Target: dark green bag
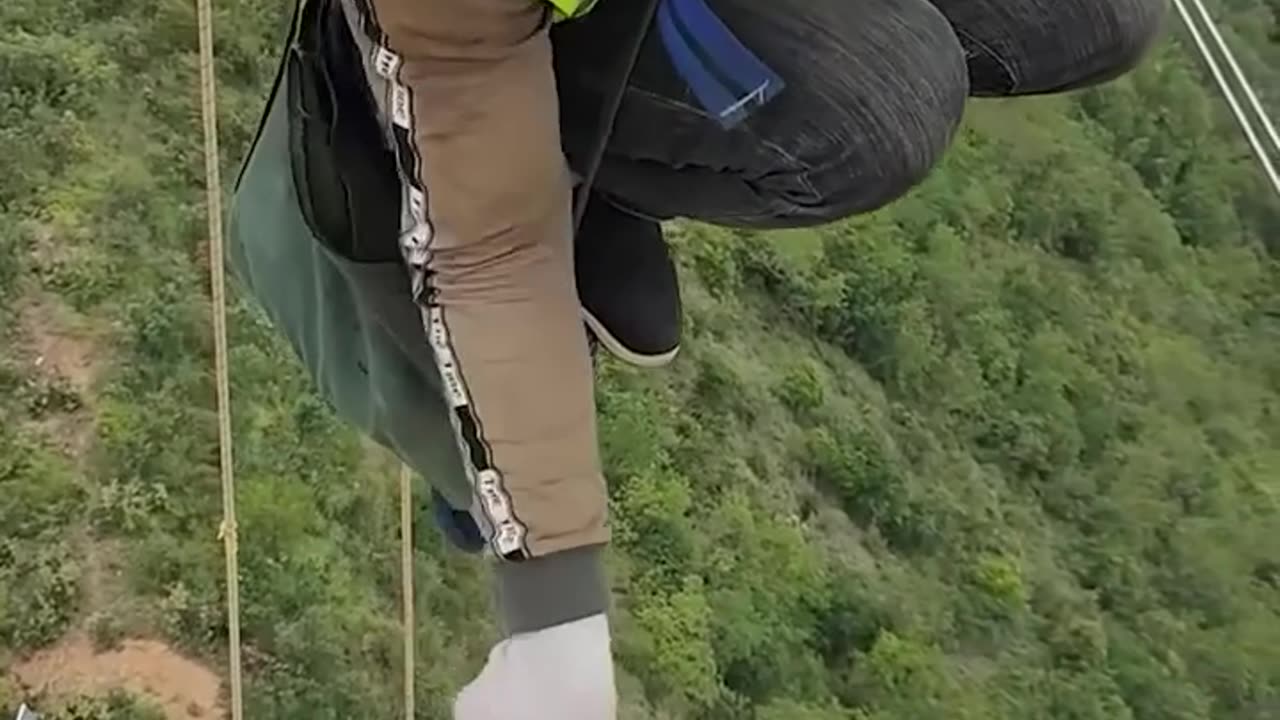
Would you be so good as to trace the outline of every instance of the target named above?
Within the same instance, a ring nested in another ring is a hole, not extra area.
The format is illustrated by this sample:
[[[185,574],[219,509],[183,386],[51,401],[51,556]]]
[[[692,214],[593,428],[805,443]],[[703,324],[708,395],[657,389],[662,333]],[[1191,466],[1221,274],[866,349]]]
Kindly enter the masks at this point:
[[[321,393],[341,417],[396,454],[415,471],[428,479],[455,508],[471,508],[472,497],[434,362],[398,247],[401,189],[393,154],[384,148],[363,71],[336,0],[299,0],[287,48],[260,127],[235,185],[228,221],[228,268],[292,346]]]

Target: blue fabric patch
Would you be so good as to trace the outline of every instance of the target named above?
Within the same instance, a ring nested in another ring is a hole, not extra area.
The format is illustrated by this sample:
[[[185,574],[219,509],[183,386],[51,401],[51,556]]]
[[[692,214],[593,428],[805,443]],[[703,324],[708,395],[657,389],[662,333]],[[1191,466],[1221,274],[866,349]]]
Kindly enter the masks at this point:
[[[728,27],[717,17],[703,0],[662,0],[657,17],[661,38],[677,71],[688,84],[704,110],[712,114],[725,129],[733,128],[782,91],[786,85],[782,79],[741,43]]]

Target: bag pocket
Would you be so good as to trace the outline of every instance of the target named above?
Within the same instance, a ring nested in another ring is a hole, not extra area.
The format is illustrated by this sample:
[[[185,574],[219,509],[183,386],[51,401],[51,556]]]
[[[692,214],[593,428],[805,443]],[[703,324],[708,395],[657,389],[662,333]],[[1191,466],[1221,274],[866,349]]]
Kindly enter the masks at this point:
[[[306,5],[297,38],[289,50],[287,61],[291,164],[299,205],[313,234],[324,246],[344,258],[358,262],[388,262],[401,260],[398,242],[401,216],[401,187],[395,157],[384,143],[375,104],[365,78],[364,69],[337,0],[313,0]]]

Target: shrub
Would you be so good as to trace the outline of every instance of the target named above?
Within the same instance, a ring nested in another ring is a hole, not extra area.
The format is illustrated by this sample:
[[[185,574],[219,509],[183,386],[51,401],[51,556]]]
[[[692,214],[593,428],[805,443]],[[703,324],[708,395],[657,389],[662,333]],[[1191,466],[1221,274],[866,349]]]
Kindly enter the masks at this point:
[[[800,417],[808,417],[821,408],[825,401],[825,390],[815,362],[804,361],[790,367],[775,390],[781,402]]]
[[[724,231],[699,225],[690,225],[685,227],[688,237],[684,244],[684,248],[693,268],[704,285],[714,296],[722,298],[737,292],[741,284],[741,274],[736,256],[734,252],[735,236]]]
[[[1011,607],[1021,607],[1027,602],[1027,591],[1023,581],[1022,572],[1017,560],[1008,556],[987,554],[981,557],[973,570],[972,578],[975,585],[989,598],[1003,605]]]
[[[48,720],[165,720],[165,713],[153,704],[142,700],[122,690],[114,690],[104,695],[77,697],[56,708],[46,716]]]
[[[690,578],[679,591],[667,595],[650,597],[638,604],[634,611],[636,625],[647,635],[647,657],[641,658],[646,682],[652,695],[668,699],[669,703],[687,712],[713,705],[721,693],[717,669],[711,643],[711,610],[698,580]]]
[[[882,442],[874,437],[868,429],[845,427],[834,436],[823,428],[812,433],[809,442],[809,465],[818,483],[836,494],[849,517],[861,525],[876,527],[893,548],[903,552],[921,551],[935,546],[939,539],[938,519],[924,497],[919,496],[909,484],[909,479],[900,464],[891,461]]]
[[[0,645],[20,649],[33,648],[55,640],[69,624],[77,607],[79,592],[79,570],[67,543],[51,538],[38,540],[0,539]]]
[[[96,614],[89,620],[90,634],[95,650],[100,653],[119,649],[125,634],[125,630],[120,618],[109,612]]]

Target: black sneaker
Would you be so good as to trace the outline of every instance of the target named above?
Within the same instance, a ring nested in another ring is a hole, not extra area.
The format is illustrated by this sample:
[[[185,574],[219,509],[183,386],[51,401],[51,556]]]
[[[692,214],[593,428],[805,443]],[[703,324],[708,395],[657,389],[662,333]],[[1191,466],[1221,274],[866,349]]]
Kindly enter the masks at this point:
[[[575,264],[576,282],[585,322],[591,333],[604,348],[623,361],[642,367],[659,367],[670,363],[679,351],[682,326],[682,309],[676,270],[658,222],[626,212],[598,193],[593,193],[587,206],[575,243]]]

